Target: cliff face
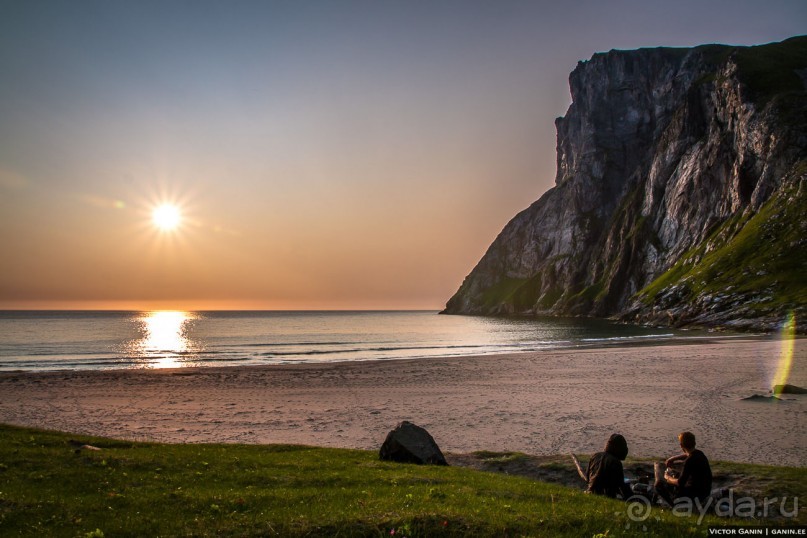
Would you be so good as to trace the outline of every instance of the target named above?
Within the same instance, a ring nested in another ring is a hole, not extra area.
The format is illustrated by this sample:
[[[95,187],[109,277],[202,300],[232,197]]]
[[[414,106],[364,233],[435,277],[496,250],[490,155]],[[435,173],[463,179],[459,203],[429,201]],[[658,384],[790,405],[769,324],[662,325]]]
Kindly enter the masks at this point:
[[[630,321],[679,325],[694,324],[762,328],[775,326],[789,310],[800,320],[807,304],[807,96],[807,36],[774,44],[748,48],[712,45],[688,49],[645,49],[595,54],[589,61],[580,63],[570,76],[572,103],[565,117],[557,119],[557,185],[509,222],[447,305],[444,313],[617,316]]]

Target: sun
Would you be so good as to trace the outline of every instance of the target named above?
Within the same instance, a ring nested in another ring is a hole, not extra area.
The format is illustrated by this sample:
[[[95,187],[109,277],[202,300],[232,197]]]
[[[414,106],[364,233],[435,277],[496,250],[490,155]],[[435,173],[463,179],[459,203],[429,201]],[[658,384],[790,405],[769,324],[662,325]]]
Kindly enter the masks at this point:
[[[166,231],[171,231],[177,228],[181,221],[181,214],[179,210],[176,206],[168,204],[164,204],[155,208],[152,213],[152,220],[155,226],[161,230]]]

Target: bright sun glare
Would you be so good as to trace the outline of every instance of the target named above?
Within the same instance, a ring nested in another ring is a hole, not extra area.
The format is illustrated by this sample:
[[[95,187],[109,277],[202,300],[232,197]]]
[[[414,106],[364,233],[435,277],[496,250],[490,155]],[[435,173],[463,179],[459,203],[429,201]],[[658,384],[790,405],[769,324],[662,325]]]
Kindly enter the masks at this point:
[[[167,231],[175,229],[180,224],[181,217],[179,209],[175,206],[168,204],[164,204],[155,208],[152,213],[152,219],[155,226],[162,230]]]

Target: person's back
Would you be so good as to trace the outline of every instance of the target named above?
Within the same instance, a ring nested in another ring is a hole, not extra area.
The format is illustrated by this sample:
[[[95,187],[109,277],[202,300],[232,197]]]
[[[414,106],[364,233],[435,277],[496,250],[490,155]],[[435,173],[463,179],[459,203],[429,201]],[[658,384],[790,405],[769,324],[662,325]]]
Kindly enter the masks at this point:
[[[678,496],[684,497],[695,498],[703,501],[710,495],[712,486],[712,473],[708,459],[702,451],[694,448],[684,461],[684,466],[679,479]]]
[[[615,497],[619,494],[626,500],[632,493],[629,487],[624,481],[624,473],[621,461],[627,456],[628,450],[624,437],[618,434],[613,434],[606,444],[605,450],[594,454],[589,462],[586,473],[588,480],[588,491],[592,493]]]
[[[663,478],[656,480],[655,489],[659,496],[672,506],[678,500],[688,499],[692,500],[696,499],[702,502],[711,494],[712,474],[708,459],[702,451],[695,448],[696,444],[695,436],[690,432],[682,432],[677,438],[684,453],[667,459],[665,463],[668,469]],[[679,476],[676,477],[668,471],[671,465],[683,460],[683,468]],[[674,486],[672,490],[667,486]]]
[[[620,461],[612,455],[606,452],[598,452],[590,459],[587,472],[589,478],[588,491],[592,493],[615,497],[622,491],[620,483],[624,483],[624,474],[622,465]]]

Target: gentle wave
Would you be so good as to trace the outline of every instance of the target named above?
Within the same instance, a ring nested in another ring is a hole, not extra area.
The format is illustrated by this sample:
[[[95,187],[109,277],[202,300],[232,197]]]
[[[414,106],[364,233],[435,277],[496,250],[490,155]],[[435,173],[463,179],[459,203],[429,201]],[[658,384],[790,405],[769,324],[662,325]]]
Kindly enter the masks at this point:
[[[0,371],[211,366],[234,363],[248,365],[312,363],[379,360],[420,359],[527,352],[639,342],[660,342],[674,338],[700,338],[699,334],[622,325],[602,320],[574,319],[512,320],[500,318],[437,316],[435,312],[399,312],[257,313],[160,313],[27,313],[23,316],[0,312]]]
[[[649,335],[627,336],[608,337],[602,338],[582,338],[581,341],[584,342],[597,342],[618,341],[622,341],[640,339],[665,338],[673,337],[676,336],[672,333],[668,333],[666,334],[661,334],[657,335],[653,334]]]
[[[452,346],[410,346],[388,347],[360,347],[344,349],[316,350],[302,350],[283,352],[271,352],[259,353],[255,355],[268,357],[275,356],[300,355],[318,355],[354,353],[363,352],[409,351],[420,350],[464,349],[483,349],[490,346],[480,345],[454,345]],[[518,345],[515,344],[511,345],[496,346],[501,350],[522,347]]]

